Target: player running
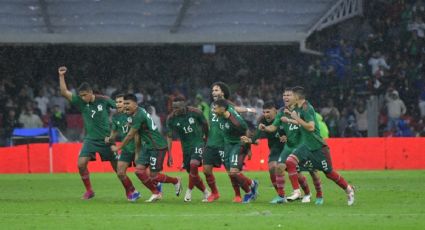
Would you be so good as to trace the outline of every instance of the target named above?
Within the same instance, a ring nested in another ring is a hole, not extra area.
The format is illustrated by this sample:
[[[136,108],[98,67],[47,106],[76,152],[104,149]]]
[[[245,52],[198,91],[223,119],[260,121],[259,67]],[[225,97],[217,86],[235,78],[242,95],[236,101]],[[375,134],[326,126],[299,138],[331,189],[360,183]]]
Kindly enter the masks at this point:
[[[329,148],[320,135],[317,119],[315,115],[315,111],[313,107],[305,98],[304,88],[299,86],[293,88],[296,106],[293,112],[287,111],[285,113],[290,113],[291,119],[287,120],[291,124],[296,124],[300,126],[301,140],[301,145],[296,148],[288,157],[286,161],[287,169],[292,186],[294,189],[294,198],[301,197],[300,187],[297,175],[297,166],[299,164],[307,168],[311,168],[323,171],[325,173],[326,177],[332,180],[346,192],[349,206],[353,205],[354,201],[354,190],[352,186],[347,183],[345,179],[332,168],[332,163]]]
[[[131,189],[126,192],[126,196],[129,201],[133,202],[140,198],[141,194],[136,190],[128,177],[126,173],[127,170],[131,165],[134,161],[135,155],[135,144],[133,139],[128,145],[123,148],[121,154],[118,155],[117,174],[121,181],[131,183],[127,186]],[[124,111],[123,103],[124,99],[124,95],[119,93],[115,98],[117,112],[112,117],[112,125],[111,132],[110,136],[105,138],[105,143],[114,145],[117,136],[124,138],[129,131],[128,116]]]
[[[133,94],[128,94],[124,96],[124,107],[128,115],[130,116],[128,120],[130,127],[130,129],[120,146],[112,146],[112,150],[116,152],[123,149],[129,142],[135,138],[137,133],[140,137],[140,142],[136,142],[136,150],[139,155],[136,161],[136,175],[142,182],[152,193],[152,196],[145,202],[153,202],[161,199],[162,195],[155,185],[157,183],[174,183],[176,195],[179,196],[182,189],[181,182],[181,178],[177,177],[171,177],[161,173],[165,156],[167,152],[167,142],[161,135],[151,117],[144,108],[139,107],[137,103],[137,97]],[[168,165],[172,165],[172,157],[170,152],[169,155]],[[140,152],[140,148],[137,144],[143,143],[143,150]]]
[[[183,152],[183,167],[189,174],[189,184],[184,199],[185,202],[190,202],[192,199],[192,191],[195,186],[203,193],[203,197],[202,201],[206,202],[211,193],[206,189],[204,184],[199,175],[198,169],[202,163],[202,156],[206,138],[208,134],[208,123],[201,111],[193,107],[187,106],[184,97],[175,97],[172,103],[173,111],[169,116],[166,123],[168,133],[167,137],[168,145],[168,149],[171,153],[173,131],[177,134],[181,141]]]
[[[104,139],[110,134],[109,115],[110,109],[115,107],[115,102],[109,98],[105,96],[94,94],[92,89],[88,83],[82,83],[77,91],[78,95],[73,93],[68,90],[65,80],[65,75],[67,71],[66,67],[63,66],[58,69],[61,95],[67,99],[73,105],[79,109],[83,117],[85,135],[82,148],[79,153],[78,164],[79,173],[87,192],[83,194],[82,199],[87,200],[92,198],[96,195],[91,186],[90,175],[88,168],[89,161],[96,159],[96,152],[98,152],[102,161],[110,161],[112,167],[115,172],[117,172],[117,161],[114,154],[111,150],[109,144],[105,144]],[[125,189],[126,193],[134,192],[134,188],[128,177],[119,177]]]
[[[286,135],[286,142],[282,152],[280,154],[278,162],[276,178],[276,182],[278,189],[278,196],[273,199],[270,203],[284,203],[288,200],[291,201],[299,198],[299,196],[292,195],[286,198],[284,189],[285,185],[285,179],[284,174],[286,167],[285,162],[290,153],[300,144],[301,140],[300,127],[296,124],[287,122],[291,118],[284,112],[293,110],[295,103],[295,99],[293,95],[292,89],[286,88],[283,94],[283,97],[286,107],[280,110],[272,124],[267,126],[260,125],[260,128],[267,132],[275,132],[279,128],[283,128]],[[302,199],[302,203],[310,203],[310,189],[305,177],[299,172],[304,171],[310,171],[316,191],[316,204],[323,204],[323,198],[320,179],[317,173],[312,170],[307,170],[301,167],[299,167],[298,180],[305,194]]]
[[[224,162],[224,141],[223,128],[220,124],[218,117],[213,110],[213,106],[211,106],[209,117],[209,129],[208,138],[204,154],[204,160],[203,164],[204,172],[206,179],[207,183],[211,190],[211,194],[208,198],[208,202],[212,202],[219,199],[220,195],[218,191],[213,173],[213,167],[220,167]],[[212,84],[212,98],[214,102],[220,99],[228,99],[230,95],[230,89],[225,83],[221,82],[216,82]],[[233,202],[241,202],[242,200],[238,181],[231,177],[230,177],[235,194]],[[240,113],[247,112],[256,112],[255,109],[239,107],[235,107],[235,110]],[[233,107],[233,105],[229,103],[229,107]]]
[[[247,124],[239,114],[230,106],[228,101],[224,99],[219,99],[213,103],[214,114],[216,114],[219,121],[223,127],[224,140],[225,146],[224,150],[225,154],[224,164],[229,175],[232,181],[237,181],[239,185],[246,193],[243,199],[243,203],[248,203],[253,200],[255,200],[258,194],[257,190],[258,188],[258,182],[247,177],[241,173],[243,167],[245,158],[247,155],[247,148],[245,144],[241,142],[240,138],[247,132]]]
[[[273,132],[265,132],[258,129],[255,131],[254,135],[251,139],[247,136],[242,136],[240,140],[244,143],[253,144],[258,144],[260,138],[267,138],[268,142],[268,146],[270,151],[268,159],[269,176],[274,187],[278,192],[276,181],[276,177],[277,163],[281,152],[285,144],[286,138],[284,130],[282,126],[280,126]],[[257,124],[264,124],[267,126],[272,124],[277,114],[277,110],[273,102],[266,102],[263,106],[263,115],[259,119]]]

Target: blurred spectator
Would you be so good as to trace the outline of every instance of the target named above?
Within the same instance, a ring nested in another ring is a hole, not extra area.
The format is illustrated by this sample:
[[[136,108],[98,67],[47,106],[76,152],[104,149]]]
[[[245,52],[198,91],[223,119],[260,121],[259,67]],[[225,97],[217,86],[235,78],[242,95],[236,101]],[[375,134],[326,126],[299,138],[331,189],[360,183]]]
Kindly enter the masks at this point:
[[[195,98],[195,105],[198,109],[202,111],[203,114],[207,121],[209,120],[210,106],[206,103],[201,94],[197,94]]]
[[[385,96],[387,111],[388,116],[387,131],[392,131],[396,129],[397,124],[397,120],[401,118],[401,116],[405,114],[406,112],[406,107],[404,103],[399,97],[399,95],[397,91],[390,88],[387,92]]]
[[[30,106],[26,106],[24,110],[21,114],[19,118],[19,122],[22,123],[24,129],[25,128],[40,128],[44,125],[43,124],[40,117],[37,115],[33,113],[33,108]]]
[[[59,106],[60,111],[64,114],[66,113],[66,109],[68,105],[68,104],[67,100],[63,97],[59,95],[59,91],[57,90],[56,90],[54,95],[50,100],[50,102],[49,107],[52,108],[57,105],[58,106]]]
[[[363,137],[367,137],[368,135],[368,124],[367,111],[365,105],[366,104],[362,101],[360,101],[357,105],[354,111],[356,122],[357,120],[357,127],[359,132]]]
[[[419,101],[418,106],[420,110],[420,114],[421,118],[425,118],[425,87],[422,87],[419,97]]]
[[[39,90],[37,97],[36,97],[33,99],[37,102],[37,106],[40,110],[42,115],[46,115],[47,110],[49,102],[49,100],[47,96],[45,96],[43,91]]]
[[[63,114],[58,105],[55,105],[52,110],[50,118],[51,124],[53,127],[57,127],[61,132],[65,132],[67,127],[67,123],[65,115]]]
[[[327,125],[329,129],[330,136],[333,137],[337,136],[338,134],[338,129],[337,125],[339,118],[340,120],[340,115],[339,110],[335,107],[333,99],[328,99],[327,104],[327,106],[322,108],[320,111],[320,113],[323,117],[323,119]]]
[[[146,109],[148,113],[149,113],[151,117],[158,129],[158,131],[162,133],[163,129],[162,128],[162,123],[160,117],[157,115],[156,110],[154,106],[149,105]]]
[[[14,109],[10,109],[7,114],[3,119],[4,133],[4,138],[6,141],[6,145],[11,145],[11,138],[13,131],[14,128],[18,128],[22,127],[22,125],[19,121],[17,117],[17,115]]]
[[[371,73],[374,77],[375,76],[381,77],[384,76],[384,69],[389,71],[390,67],[387,63],[383,55],[378,51],[376,51],[369,60],[368,63],[371,67]]]

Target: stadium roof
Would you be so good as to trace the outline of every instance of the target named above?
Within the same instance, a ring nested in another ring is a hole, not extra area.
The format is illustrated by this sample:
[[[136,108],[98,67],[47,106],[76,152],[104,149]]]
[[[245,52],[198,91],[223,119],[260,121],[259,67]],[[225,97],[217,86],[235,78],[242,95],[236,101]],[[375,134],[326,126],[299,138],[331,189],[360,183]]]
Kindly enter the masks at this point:
[[[361,13],[361,0],[210,0],[37,0],[0,0],[0,43],[130,43],[264,43],[291,43],[302,42],[314,31]]]

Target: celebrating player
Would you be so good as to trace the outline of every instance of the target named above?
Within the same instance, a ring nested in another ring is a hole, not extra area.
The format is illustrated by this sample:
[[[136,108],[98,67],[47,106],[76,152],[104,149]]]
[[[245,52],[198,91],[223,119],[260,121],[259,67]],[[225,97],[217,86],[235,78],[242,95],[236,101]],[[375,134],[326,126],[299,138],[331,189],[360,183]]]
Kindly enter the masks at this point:
[[[121,153],[118,157],[117,170],[117,174],[119,178],[123,184],[128,183],[125,187],[130,189],[126,191],[127,199],[133,202],[140,198],[141,194],[137,191],[135,189],[131,181],[128,177],[126,173],[128,167],[133,163],[135,156],[135,145],[134,140],[131,140],[128,145],[123,148]],[[118,134],[121,138],[125,137],[129,130],[129,126],[128,121],[129,116],[124,112],[124,95],[119,93],[115,98],[117,112],[112,117],[112,127],[110,136],[105,138],[105,144],[112,144],[115,140]]]
[[[276,182],[276,177],[277,163],[281,153],[284,147],[286,139],[285,132],[282,126],[277,126],[274,132],[265,132],[259,129],[258,128],[251,139],[247,136],[242,136],[241,139],[242,142],[252,144],[250,143],[258,144],[258,139],[261,138],[266,137],[268,141],[268,146],[270,151],[268,159],[269,174],[273,185],[278,193],[278,188]],[[271,125],[275,119],[277,112],[274,102],[266,102],[263,106],[263,115],[259,119],[258,124],[262,124],[267,126]]]
[[[175,97],[172,103],[173,111],[167,119],[166,125],[168,130],[168,135],[167,139],[168,143],[168,150],[171,152],[173,131],[177,133],[181,141],[183,152],[183,167],[189,174],[189,184],[184,199],[185,203],[191,201],[192,197],[192,191],[195,186],[203,193],[203,202],[207,202],[211,193],[206,189],[204,184],[198,173],[198,168],[201,167],[203,150],[206,142],[204,141],[208,134],[208,123],[201,111],[193,107],[187,106],[184,97]]]
[[[297,174],[297,165],[299,164],[307,168],[312,168],[323,171],[325,173],[326,177],[332,180],[346,192],[349,206],[353,205],[354,201],[354,190],[352,186],[347,183],[345,179],[332,168],[332,163],[329,148],[320,135],[317,119],[315,115],[315,111],[313,107],[305,98],[304,88],[300,87],[294,87],[293,91],[295,98],[296,106],[294,112],[286,111],[286,113],[290,113],[291,119],[287,121],[291,124],[296,124],[300,126],[301,140],[302,140],[301,145],[296,148],[288,157],[286,161],[287,169],[291,183],[294,189],[294,199],[301,196]]]
[[[112,146],[113,151],[117,152],[125,147],[129,142],[135,138],[136,134],[139,134],[141,142],[136,142],[136,150],[139,155],[136,161],[136,175],[142,182],[152,192],[152,196],[145,202],[153,202],[161,199],[163,197],[156,187],[154,183],[174,183],[176,195],[179,196],[182,188],[181,183],[181,178],[175,177],[171,177],[161,173],[165,156],[167,152],[167,142],[160,134],[156,125],[149,114],[146,110],[138,106],[136,96],[132,94],[128,94],[124,96],[124,106],[127,113],[130,117],[129,121],[130,129],[120,146]],[[172,165],[172,157],[170,152],[169,154],[168,165]],[[137,144],[139,143],[143,143],[143,150],[139,152],[140,148]]]
[[[109,119],[109,111],[111,108],[115,108],[115,102],[109,98],[105,96],[94,94],[92,89],[88,83],[82,83],[78,89],[78,95],[71,92],[66,88],[65,75],[67,71],[67,67],[61,67],[58,69],[61,95],[64,97],[80,110],[82,114],[84,123],[85,135],[82,149],[79,154],[78,163],[78,167],[81,178],[85,186],[86,191],[83,195],[82,199],[89,199],[94,198],[95,194],[92,188],[88,169],[87,167],[90,160],[96,160],[96,152],[98,152],[101,157],[102,161],[110,161],[112,168],[117,172],[117,161],[114,154],[111,150],[109,144],[105,144],[104,139],[110,134]],[[122,183],[127,192],[134,190],[128,177],[122,177]]]
[[[220,197],[216,184],[214,175],[213,174],[213,167],[220,167],[224,162],[224,141],[223,128],[220,124],[218,117],[213,110],[213,106],[211,106],[209,118],[209,129],[208,138],[204,154],[204,173],[208,184],[211,190],[211,194],[208,199],[208,202],[212,202]],[[212,84],[212,98],[214,102],[220,99],[228,99],[230,95],[230,89],[225,83],[221,82],[216,82]],[[240,202],[242,201],[240,193],[240,189],[238,181],[234,177],[230,177],[235,194],[234,202]],[[235,107],[236,111],[241,113],[246,112],[256,112],[255,109],[239,107]],[[233,105],[229,103],[229,107],[233,107]]]
[[[247,154],[247,149],[245,144],[241,142],[240,138],[247,132],[247,125],[243,119],[233,108],[229,106],[228,101],[224,99],[219,99],[213,103],[213,107],[214,113],[223,127],[224,138],[225,146],[224,150],[225,154],[224,164],[229,175],[233,181],[237,181],[239,185],[246,193],[243,200],[243,203],[248,203],[257,197],[258,182],[249,178],[242,174],[242,170],[245,158]]]
[[[280,110],[272,124],[268,126],[260,125],[260,129],[263,129],[268,132],[272,132],[278,128],[276,127],[282,127],[287,137],[285,145],[279,157],[276,178],[276,182],[278,189],[278,196],[273,199],[270,203],[285,203],[287,199],[291,201],[300,197],[292,195],[287,198],[285,196],[285,179],[284,174],[286,167],[285,162],[290,153],[300,144],[301,140],[300,127],[295,122],[291,123],[288,122],[290,118],[285,112],[293,109],[295,105],[295,100],[292,89],[287,88],[283,94],[283,98],[286,107],[284,110]],[[316,190],[316,204],[323,204],[321,185],[320,178],[317,173],[312,170],[305,170],[303,167],[299,167],[300,171],[309,171],[313,179]],[[305,194],[302,199],[303,204],[310,202],[310,190],[305,177],[300,173],[298,173],[298,180]]]

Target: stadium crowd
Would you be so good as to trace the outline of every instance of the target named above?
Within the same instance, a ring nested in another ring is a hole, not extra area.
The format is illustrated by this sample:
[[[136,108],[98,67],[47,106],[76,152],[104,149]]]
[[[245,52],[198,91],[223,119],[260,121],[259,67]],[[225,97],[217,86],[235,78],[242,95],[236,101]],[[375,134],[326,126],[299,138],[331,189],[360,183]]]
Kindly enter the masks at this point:
[[[98,92],[110,96],[120,93],[135,93],[140,104],[145,105],[154,118],[163,121],[170,111],[172,98],[183,94],[190,102],[205,111],[209,109],[211,83],[222,80],[232,87],[231,99],[235,104],[257,108],[257,114],[246,115],[245,119],[254,127],[261,113],[264,102],[272,100],[279,106],[283,106],[282,91],[287,86],[303,85],[308,90],[312,104],[317,107],[328,127],[332,137],[354,137],[367,136],[368,119],[367,102],[372,97],[378,98],[380,111],[378,115],[379,136],[425,136],[425,79],[423,63],[425,63],[425,5],[423,1],[394,0],[390,1],[365,1],[365,18],[356,18],[316,33],[308,41],[310,48],[323,52],[322,57],[300,53],[298,47],[269,45],[263,46],[219,46],[216,53],[211,54],[203,53],[200,46],[72,46],[68,45],[6,46],[0,48],[0,99],[1,145],[6,145],[13,129],[17,127],[39,127],[51,125],[57,127],[66,133],[69,114],[77,113],[58,92],[57,66],[68,65],[70,74],[67,80],[72,92],[83,80],[91,83]]]

